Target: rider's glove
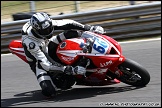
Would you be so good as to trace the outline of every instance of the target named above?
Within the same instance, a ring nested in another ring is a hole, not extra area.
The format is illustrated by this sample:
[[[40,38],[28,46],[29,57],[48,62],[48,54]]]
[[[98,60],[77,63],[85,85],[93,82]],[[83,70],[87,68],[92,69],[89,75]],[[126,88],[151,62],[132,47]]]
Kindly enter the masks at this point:
[[[64,73],[68,75],[77,75],[75,74],[81,75],[85,75],[86,71],[86,68],[85,68],[81,66],[77,66],[73,68],[72,66],[64,66]]]
[[[68,75],[73,75],[74,72],[73,69],[74,71],[73,67],[68,65],[69,66],[64,66],[64,73]]]
[[[104,27],[98,26],[92,26],[89,31],[96,32],[94,33],[104,34],[105,32],[103,28]]]
[[[77,74],[81,75],[85,75],[86,71],[86,68],[85,68],[81,66],[76,66],[74,69],[74,73]]]

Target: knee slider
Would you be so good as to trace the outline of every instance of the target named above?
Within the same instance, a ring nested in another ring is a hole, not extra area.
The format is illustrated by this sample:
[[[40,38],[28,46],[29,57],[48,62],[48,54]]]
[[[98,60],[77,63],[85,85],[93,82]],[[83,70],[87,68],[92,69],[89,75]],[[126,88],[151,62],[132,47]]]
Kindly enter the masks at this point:
[[[40,82],[40,85],[42,89],[42,94],[46,96],[50,96],[57,93],[56,92],[56,91],[52,84],[50,80],[47,80]]]

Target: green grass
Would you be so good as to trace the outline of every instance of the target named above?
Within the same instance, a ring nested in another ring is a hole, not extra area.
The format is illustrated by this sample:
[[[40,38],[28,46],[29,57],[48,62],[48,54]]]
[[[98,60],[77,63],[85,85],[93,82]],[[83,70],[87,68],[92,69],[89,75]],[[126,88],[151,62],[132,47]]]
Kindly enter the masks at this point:
[[[71,12],[69,13],[75,12],[75,10],[74,1],[35,1],[36,11],[45,11],[49,13],[54,13],[58,14],[58,12],[62,12],[66,13]],[[30,12],[30,1],[1,1],[1,17],[3,18],[4,16],[8,16],[15,13],[22,12]],[[87,9],[85,10],[90,10],[90,9],[95,7],[97,9],[101,9],[101,7],[111,7],[115,6],[120,5],[120,6],[124,4],[129,4],[129,2],[127,1],[122,2],[124,1],[81,1],[80,4],[80,11],[84,10]]]
[[[66,14],[72,13],[76,11],[75,8],[74,1],[35,1],[36,11],[37,12],[42,12],[40,11],[46,12],[52,15],[57,15],[61,12],[65,13]],[[11,18],[13,14],[25,12],[30,12],[30,1],[1,1],[1,19]],[[98,9],[108,8],[120,6],[129,5],[129,1],[80,1],[79,11],[81,12],[93,10]],[[147,1],[142,1],[145,2]],[[140,2],[139,0],[138,2]]]
[[[17,5],[28,2],[30,1],[1,1],[1,8],[8,6]]]
[[[25,11],[29,11],[29,3],[25,1],[19,1],[21,2],[17,1],[1,1],[1,16],[3,19],[3,16],[10,15],[16,13]]]

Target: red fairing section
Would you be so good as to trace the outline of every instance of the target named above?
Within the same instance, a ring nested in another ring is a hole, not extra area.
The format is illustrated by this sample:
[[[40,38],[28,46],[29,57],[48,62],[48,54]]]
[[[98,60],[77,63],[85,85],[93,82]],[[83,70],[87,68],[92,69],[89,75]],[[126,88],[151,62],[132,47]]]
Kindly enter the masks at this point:
[[[102,43],[105,42],[105,44],[103,44],[107,46],[105,49],[105,54],[101,54],[97,52],[93,48],[92,53],[84,53],[82,52],[82,48],[80,48],[80,44],[81,42],[85,43],[85,39],[78,38],[65,40],[65,41],[60,44],[57,50],[57,55],[61,60],[63,62],[67,64],[67,65],[71,65],[77,61],[79,57],[80,56],[84,56],[91,59],[96,67],[99,67],[95,69],[87,69],[88,72],[92,72],[92,74],[88,77],[86,77],[86,78],[83,82],[85,81],[87,85],[108,85],[113,84],[121,82],[116,79],[114,80],[105,80],[105,78],[107,70],[108,69],[115,71],[116,71],[114,67],[121,63],[125,60],[124,56],[122,56],[121,52],[121,48],[119,44],[113,39],[107,36],[103,35],[102,34],[101,38],[106,38],[103,40],[99,40],[97,41],[103,45]],[[80,79],[81,76],[80,75],[76,75],[76,77]],[[99,49],[99,51],[104,51],[100,49]],[[98,48],[100,47],[95,47]],[[97,46],[97,43],[96,44]]]
[[[24,49],[22,45],[21,39],[19,40],[14,40],[10,42],[9,47],[10,52],[16,55],[20,58],[27,63],[26,57],[24,51]]]
[[[109,56],[111,57],[105,57],[101,56],[99,57],[93,56],[89,56],[87,57],[94,61],[98,61],[97,62],[93,62],[97,67],[102,68],[109,68],[112,64],[118,60],[118,58],[117,57],[113,57]]]
[[[72,64],[77,60],[78,60],[79,56],[78,57],[76,53],[79,52],[83,51],[82,50],[80,47],[80,43],[82,42],[86,42],[85,41],[84,39],[80,39],[76,38],[74,39],[68,39],[61,43],[60,44],[58,47],[57,51],[57,55],[61,61],[67,64],[67,65],[71,65]]]
[[[101,35],[110,42],[119,50],[120,54],[122,54],[122,50],[120,45],[117,41],[110,37],[105,35]]]

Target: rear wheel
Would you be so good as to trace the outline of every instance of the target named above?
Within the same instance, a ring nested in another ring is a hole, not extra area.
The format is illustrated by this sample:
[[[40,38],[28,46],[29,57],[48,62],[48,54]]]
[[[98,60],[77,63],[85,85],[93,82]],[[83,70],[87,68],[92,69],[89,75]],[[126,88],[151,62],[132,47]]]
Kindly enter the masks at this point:
[[[150,80],[150,75],[146,69],[138,63],[130,59],[126,59],[123,63],[118,66],[119,69],[122,73],[123,74],[119,77],[117,78],[122,82],[130,85],[137,86],[144,86],[148,84]]]

